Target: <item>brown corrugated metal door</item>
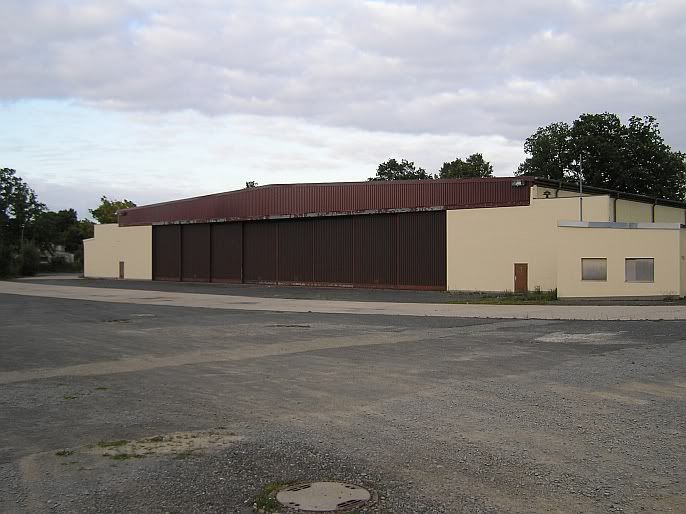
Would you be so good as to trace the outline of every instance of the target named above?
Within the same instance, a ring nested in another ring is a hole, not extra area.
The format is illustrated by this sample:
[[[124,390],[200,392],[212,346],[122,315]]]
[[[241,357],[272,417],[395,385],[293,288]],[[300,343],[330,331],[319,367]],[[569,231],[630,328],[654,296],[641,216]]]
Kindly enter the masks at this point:
[[[212,265],[211,274],[211,280],[215,282],[242,282],[242,261],[243,247],[242,222],[226,223],[213,224],[211,227],[211,261]]]
[[[354,234],[354,285],[359,286],[375,287],[392,286],[396,285],[398,241],[397,232],[396,215],[387,215],[359,216],[354,218],[355,225]]]
[[[310,283],[314,282],[313,273],[313,253],[314,225],[313,220],[293,220],[278,222],[278,281],[288,283]]]
[[[313,260],[314,274],[313,281],[322,284],[353,285],[354,255],[354,219],[350,217],[332,217],[330,218],[321,218],[312,220],[314,233]]]
[[[403,213],[397,215],[398,227],[398,277],[397,286],[402,287],[413,287],[437,289],[446,289],[446,214],[444,210],[434,212],[421,212]]]
[[[181,225],[167,225],[165,226],[153,226],[153,280],[164,280],[179,281],[181,277]]]
[[[243,252],[243,267],[244,273],[243,277],[245,282],[259,282],[276,283],[277,277],[278,261],[277,257],[278,241],[278,226],[276,221],[260,221],[256,222],[245,222],[244,227]]]
[[[182,226],[181,238],[182,250],[182,280],[199,282],[210,280],[210,228],[209,224],[191,224]]]

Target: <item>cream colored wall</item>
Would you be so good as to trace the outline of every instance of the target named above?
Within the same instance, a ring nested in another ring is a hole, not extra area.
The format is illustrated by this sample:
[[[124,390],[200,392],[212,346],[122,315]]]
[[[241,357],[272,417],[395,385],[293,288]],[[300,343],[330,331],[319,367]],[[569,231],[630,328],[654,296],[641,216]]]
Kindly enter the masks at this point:
[[[682,223],[682,224],[686,222],[686,217],[685,210],[677,208],[658,205],[655,208],[655,222],[667,222]]]
[[[681,250],[680,258],[681,264],[681,296],[686,297],[686,229],[682,229],[680,234]]]
[[[616,222],[646,222],[648,223],[652,221],[652,204],[618,199],[616,202]]]
[[[684,283],[680,284],[681,264],[681,255],[680,242],[683,230],[596,228],[559,227],[559,236],[557,240],[557,288],[559,297],[639,296],[656,296],[679,295]],[[654,258],[654,283],[625,282],[625,258]],[[581,262],[581,258],[607,258],[607,281],[581,281]]]
[[[558,190],[556,195],[556,188],[550,187],[536,186],[532,186],[532,195],[531,195],[533,199],[546,199],[545,194],[546,191],[550,193],[549,198],[565,198],[578,197],[579,193],[575,191]],[[584,196],[588,196],[585,192]]]
[[[120,227],[116,224],[95,225],[94,238],[84,240],[84,276],[96,278],[119,278],[119,262],[124,261],[125,279],[152,279],[152,226],[130,227]]]
[[[545,291],[556,288],[557,274],[557,222],[563,220],[579,220],[579,198],[552,198],[548,199],[533,199],[530,206],[483,209],[467,209],[447,211],[447,290],[480,291],[502,291],[514,289],[514,263],[528,263],[528,287],[532,291],[538,287]],[[609,221],[610,211],[610,201],[608,196],[584,197],[584,221]]]

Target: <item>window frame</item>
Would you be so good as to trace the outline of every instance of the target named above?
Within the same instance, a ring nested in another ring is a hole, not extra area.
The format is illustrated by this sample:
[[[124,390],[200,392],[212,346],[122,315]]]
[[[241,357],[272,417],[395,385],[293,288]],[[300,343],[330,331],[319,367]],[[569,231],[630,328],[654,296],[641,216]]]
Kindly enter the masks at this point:
[[[627,257],[624,259],[625,263],[625,283],[655,283],[655,257]],[[628,270],[627,265],[629,261],[652,261],[652,279],[648,280],[629,280],[628,275]]]
[[[608,268],[607,261],[609,260],[605,257],[582,257],[580,262],[581,266],[581,282],[607,282]],[[584,278],[584,261],[603,261],[605,266],[604,267],[604,278]]]

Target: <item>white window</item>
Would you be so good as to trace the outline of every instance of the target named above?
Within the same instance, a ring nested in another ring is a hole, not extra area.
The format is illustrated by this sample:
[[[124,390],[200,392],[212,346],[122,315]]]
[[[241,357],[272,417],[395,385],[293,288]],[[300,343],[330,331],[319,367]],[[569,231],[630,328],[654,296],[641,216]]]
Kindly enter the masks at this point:
[[[582,268],[582,280],[595,281],[607,281],[607,259],[603,258],[581,258]]]
[[[654,258],[627,258],[625,261],[625,278],[626,282],[654,282]]]

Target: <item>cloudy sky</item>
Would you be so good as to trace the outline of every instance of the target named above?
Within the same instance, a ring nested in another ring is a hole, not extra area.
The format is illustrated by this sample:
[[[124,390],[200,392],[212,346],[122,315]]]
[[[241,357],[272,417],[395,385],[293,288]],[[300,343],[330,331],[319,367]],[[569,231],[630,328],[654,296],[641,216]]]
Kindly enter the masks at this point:
[[[537,127],[559,120],[571,121],[583,112],[615,112],[625,118],[632,114],[657,116],[667,143],[686,151],[686,68],[682,62],[686,44],[686,2],[682,0],[629,1],[611,0],[393,0],[0,0],[0,167],[14,167],[52,209],[74,207],[84,216],[101,195],[132,200],[140,204],[243,187],[246,180],[268,183],[367,179],[387,157],[407,158],[433,172],[445,161],[480,151],[494,164],[497,175],[510,175],[524,157],[521,144]]]

